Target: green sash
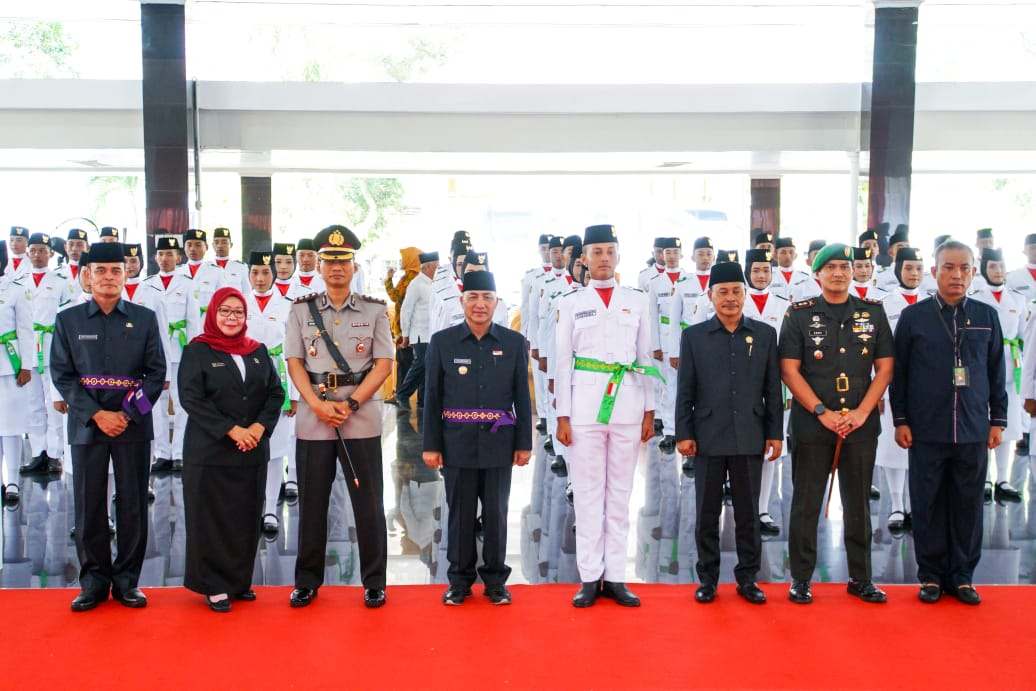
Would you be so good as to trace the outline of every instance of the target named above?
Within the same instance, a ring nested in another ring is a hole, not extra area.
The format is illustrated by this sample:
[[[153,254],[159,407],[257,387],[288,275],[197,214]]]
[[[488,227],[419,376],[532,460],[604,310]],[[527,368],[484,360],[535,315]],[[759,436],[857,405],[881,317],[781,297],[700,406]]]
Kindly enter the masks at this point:
[[[0,335],[0,344],[3,344],[6,349],[8,357],[12,366],[14,375],[17,376],[21,369],[21,359],[14,345],[17,341],[17,332],[14,330]]]
[[[291,407],[289,397],[288,378],[285,363],[283,356],[283,344],[280,344],[275,347],[268,350],[269,354],[276,359],[278,373],[285,396],[282,406],[282,411],[289,411]]]
[[[37,338],[37,358],[38,372],[43,375],[44,367],[44,354],[43,350],[46,334],[54,334],[54,325],[45,325],[34,322],[33,330],[39,334]]]
[[[1022,373],[1022,364],[1021,353],[1023,341],[1019,338],[1010,339],[1005,337],[1003,340],[1004,344],[1010,346],[1013,363],[1013,371],[1016,394],[1020,394],[1020,390]]]
[[[597,417],[597,423],[608,424],[612,414],[618,390],[627,371],[646,376],[653,376],[664,382],[664,378],[658,369],[652,366],[645,366],[639,365],[635,362],[629,365],[618,363],[608,363],[595,359],[576,356],[574,360],[574,369],[585,371],[611,374],[602,401]]]
[[[170,336],[177,335],[181,348],[185,348],[188,343],[186,332],[187,325],[186,320],[180,320],[176,322],[170,322],[168,325],[168,335]]]

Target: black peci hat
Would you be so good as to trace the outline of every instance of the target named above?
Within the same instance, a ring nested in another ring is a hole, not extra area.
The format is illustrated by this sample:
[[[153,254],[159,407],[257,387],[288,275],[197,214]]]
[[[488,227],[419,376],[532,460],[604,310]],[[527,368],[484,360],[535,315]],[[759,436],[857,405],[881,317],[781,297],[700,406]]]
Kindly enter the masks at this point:
[[[437,251],[432,251],[434,252],[421,253],[417,256],[420,264],[425,264],[439,261],[439,254]]]
[[[270,251],[250,251],[248,265],[251,266],[270,266],[273,259],[273,253]]]
[[[744,271],[741,265],[735,261],[718,263],[712,267],[709,278],[708,285],[710,289],[716,284],[721,283],[728,283],[735,282],[744,284],[745,280]]]
[[[591,244],[606,243],[618,243],[616,231],[614,226],[609,224],[603,224],[601,225],[595,225],[587,227],[584,232],[583,243],[584,247]]]
[[[462,292],[473,291],[496,291],[496,286],[493,273],[486,271],[469,272],[464,274]]]
[[[80,264],[87,263],[124,263],[125,253],[121,243],[98,243],[91,246],[87,260],[80,259]]]

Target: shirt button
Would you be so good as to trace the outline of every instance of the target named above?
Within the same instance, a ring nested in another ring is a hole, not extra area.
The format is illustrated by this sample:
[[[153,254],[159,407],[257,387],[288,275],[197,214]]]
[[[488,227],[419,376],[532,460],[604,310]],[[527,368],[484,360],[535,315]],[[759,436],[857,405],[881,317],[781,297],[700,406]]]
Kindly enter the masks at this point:
[[[847,351],[846,350],[844,347],[841,347],[839,350],[840,353],[843,354]]]
[[[340,320],[336,319],[335,318],[334,323],[335,325],[339,325],[340,324]]]

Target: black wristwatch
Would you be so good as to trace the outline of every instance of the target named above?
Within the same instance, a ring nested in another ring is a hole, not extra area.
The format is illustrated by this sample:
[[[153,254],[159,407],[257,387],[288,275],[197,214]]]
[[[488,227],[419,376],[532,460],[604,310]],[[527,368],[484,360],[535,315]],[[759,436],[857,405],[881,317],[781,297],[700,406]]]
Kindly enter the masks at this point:
[[[351,411],[355,412],[359,409],[360,405],[355,399],[350,396],[345,399],[345,400]]]
[[[818,403],[813,409],[813,414],[818,417],[827,411],[823,403]]]

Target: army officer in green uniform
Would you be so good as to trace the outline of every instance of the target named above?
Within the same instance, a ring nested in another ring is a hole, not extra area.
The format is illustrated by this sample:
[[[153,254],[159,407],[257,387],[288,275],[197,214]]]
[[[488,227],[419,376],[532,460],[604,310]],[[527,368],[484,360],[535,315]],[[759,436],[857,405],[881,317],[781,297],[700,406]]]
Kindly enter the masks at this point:
[[[782,377],[794,399],[790,419],[793,492],[789,531],[789,556],[792,581],[788,599],[801,604],[811,603],[810,580],[816,565],[818,521],[836,453],[849,575],[848,593],[868,602],[884,602],[887,596],[871,582],[869,491],[880,430],[878,403],[892,378],[894,342],[882,303],[850,294],[853,249],[843,244],[828,244],[816,254],[811,267],[823,290],[821,295],[791,304],[783,322],[779,345]]]

